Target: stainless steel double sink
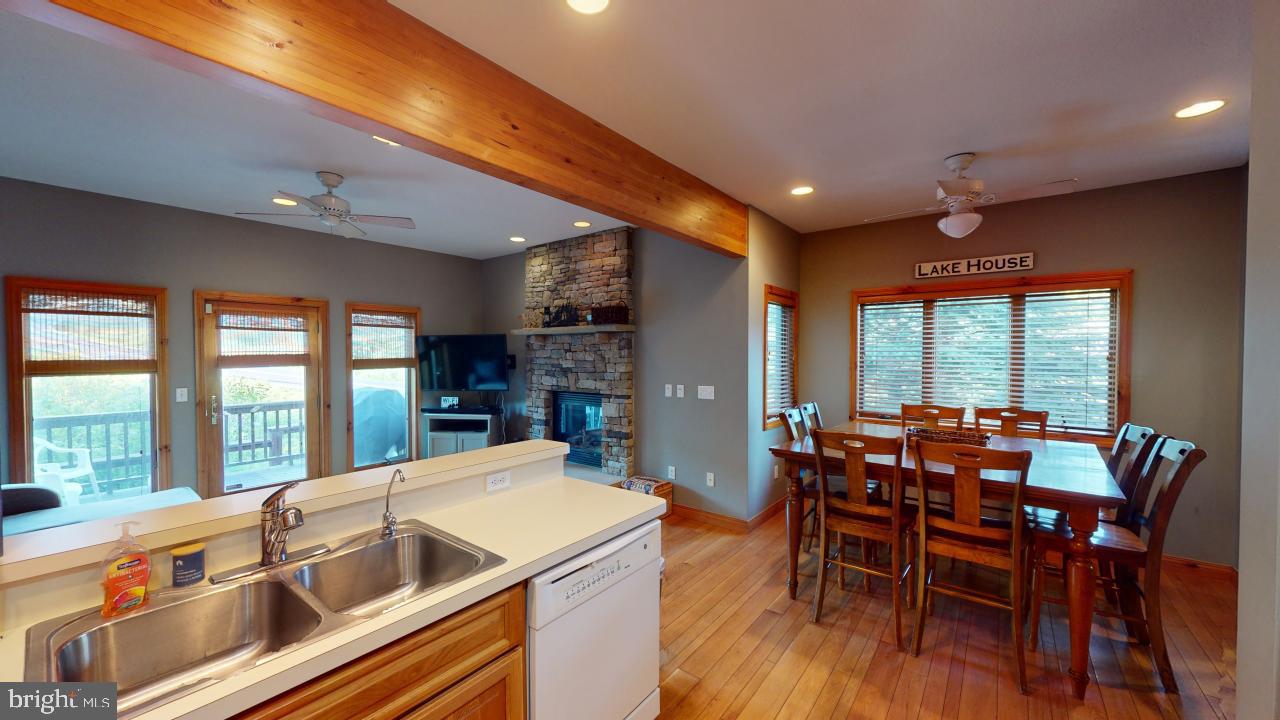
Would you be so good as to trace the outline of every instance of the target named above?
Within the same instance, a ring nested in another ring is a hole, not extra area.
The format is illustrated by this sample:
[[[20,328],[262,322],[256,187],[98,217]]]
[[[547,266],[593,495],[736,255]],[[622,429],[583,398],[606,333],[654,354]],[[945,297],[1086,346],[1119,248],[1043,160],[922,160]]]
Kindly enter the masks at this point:
[[[256,665],[286,649],[314,641],[334,631],[388,611],[506,562],[503,558],[425,524],[413,520],[401,522],[392,538],[384,538],[377,530],[347,538],[319,554],[274,566],[228,583],[155,591],[146,607],[116,618],[102,618],[97,608],[39,623],[28,630],[25,675],[27,681],[110,682],[118,683],[118,714],[124,716],[172,699]]]

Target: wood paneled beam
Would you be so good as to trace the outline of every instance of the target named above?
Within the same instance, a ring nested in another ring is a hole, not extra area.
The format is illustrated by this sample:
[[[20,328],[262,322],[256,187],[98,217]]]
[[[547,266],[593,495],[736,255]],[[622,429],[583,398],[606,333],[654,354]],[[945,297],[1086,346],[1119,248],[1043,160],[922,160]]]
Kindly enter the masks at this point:
[[[745,205],[606,127],[406,13],[380,0],[0,0],[5,8],[303,108],[318,115],[560,199],[734,257],[746,255],[747,212]]]

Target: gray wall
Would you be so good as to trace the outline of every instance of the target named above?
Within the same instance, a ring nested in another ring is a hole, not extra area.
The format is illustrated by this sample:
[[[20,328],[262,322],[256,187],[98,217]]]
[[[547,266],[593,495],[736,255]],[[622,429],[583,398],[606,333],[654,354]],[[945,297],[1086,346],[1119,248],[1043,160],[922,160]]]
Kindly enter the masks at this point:
[[[747,443],[742,421],[747,415],[746,317],[748,297],[746,260],[728,258],[647,230],[635,231],[636,361],[635,433],[637,445],[637,472],[664,478],[669,464],[677,467],[675,503],[739,518],[748,517]],[[664,384],[685,384],[686,398],[664,397]],[[715,400],[697,400],[696,385],[715,385]],[[706,487],[705,473],[715,472],[716,487]]]
[[[848,416],[850,293],[854,289],[911,284],[914,262],[1030,251],[1036,252],[1034,275],[1133,267],[1132,419],[1199,444],[1209,455],[1180,499],[1168,545],[1170,553],[1216,562],[1235,563],[1237,556],[1241,336],[1245,186],[1245,170],[1232,169],[982,209],[984,224],[975,234],[958,241],[938,232],[932,216],[805,235],[802,243],[800,320],[801,394],[821,401],[828,422]]]
[[[785,440],[785,432],[781,426],[765,431],[763,422],[764,402],[764,285],[769,284],[798,292],[800,288],[800,271],[799,267],[800,237],[795,231],[753,206],[749,209],[748,226],[749,249],[748,254],[749,279],[747,317],[748,352],[746,358],[748,375],[746,428],[748,443],[748,518],[753,518],[785,494],[785,481],[780,472],[776,480],[772,473],[777,462],[768,451],[769,446]],[[801,296],[799,302],[802,307],[806,297]]]
[[[1249,204],[1244,335],[1244,397],[1242,418],[1240,540],[1237,661],[1238,675],[1238,718],[1280,718],[1280,618],[1277,519],[1280,514],[1280,376],[1277,369],[1280,352],[1280,209],[1275,199],[1280,190],[1280,77],[1280,7],[1276,0],[1257,0],[1254,5],[1254,66],[1249,177],[1249,196],[1257,200]]]
[[[329,300],[329,327],[332,472],[346,470],[345,303],[350,300],[420,306],[425,332],[453,333],[478,332],[482,325],[480,261],[77,191],[0,177],[0,274],[159,286],[168,288],[171,441],[174,484],[195,487],[195,403],[173,403],[173,387],[195,388],[192,294],[195,289],[238,291],[323,298]],[[0,473],[8,483],[7,410],[0,420],[0,437],[6,438]],[[0,386],[0,406],[8,407],[7,387]],[[8,358],[1,346],[0,358]]]
[[[517,253],[481,261],[483,325],[483,331],[490,333],[508,333],[523,326],[524,282],[524,252]],[[525,412],[525,363],[526,343],[524,337],[508,336],[508,352],[516,355],[516,368],[510,372],[510,387],[504,398],[508,441],[527,438],[528,434],[527,416]]]

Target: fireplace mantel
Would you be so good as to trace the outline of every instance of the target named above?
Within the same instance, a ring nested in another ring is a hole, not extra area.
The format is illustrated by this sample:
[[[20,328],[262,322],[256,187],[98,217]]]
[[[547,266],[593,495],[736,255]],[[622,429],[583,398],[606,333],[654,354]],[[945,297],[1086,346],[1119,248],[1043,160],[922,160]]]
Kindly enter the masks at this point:
[[[510,334],[518,336],[551,335],[564,335],[587,334],[614,332],[630,333],[636,331],[636,326],[628,324],[602,324],[600,325],[587,325],[558,327],[526,328],[511,330]]]

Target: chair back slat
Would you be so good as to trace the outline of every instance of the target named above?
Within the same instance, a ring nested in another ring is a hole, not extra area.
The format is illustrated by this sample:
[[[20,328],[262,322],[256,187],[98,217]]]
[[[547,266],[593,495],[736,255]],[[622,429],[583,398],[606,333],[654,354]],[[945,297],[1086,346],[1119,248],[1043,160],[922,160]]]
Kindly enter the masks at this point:
[[[900,425],[904,428],[911,422],[920,422],[926,427],[939,428],[943,420],[952,423],[951,428],[958,430],[963,429],[965,408],[930,404],[902,404],[900,414]]]
[[[799,408],[792,407],[784,410],[777,415],[785,430],[790,441],[802,439],[808,434],[804,426],[804,422]]]
[[[1153,428],[1126,423],[1117,434],[1107,464],[1108,469],[1126,497],[1131,501],[1141,475],[1152,451],[1158,443],[1161,437]],[[1123,515],[1127,515],[1131,510],[1127,504],[1118,511]]]
[[[900,504],[901,496],[900,486],[904,442],[900,436],[888,437],[819,430],[815,430],[812,435],[819,481],[819,513],[826,513],[833,509],[846,512],[881,517],[892,517],[897,525],[895,510]],[[876,502],[869,495],[866,455],[880,455],[894,457],[894,467],[891,481],[892,503],[889,507]],[[829,459],[842,457],[847,485],[846,498],[840,498],[831,491]]]
[[[807,433],[812,433],[812,431],[824,429],[824,425],[817,402],[807,402],[799,406],[799,410]]]
[[[1023,426],[1030,425],[1035,431],[1038,438],[1044,440],[1047,436],[1048,412],[1031,410],[1015,407],[980,407],[974,409],[974,431],[981,431],[989,427],[998,427],[998,432],[1001,436],[1016,437]]]
[[[1146,461],[1130,504],[1131,510],[1127,524],[1129,529],[1143,537],[1151,554],[1158,556],[1162,553],[1166,533],[1177,501],[1185,484],[1191,473],[1207,456],[1204,450],[1198,448],[1192,443],[1169,437],[1162,437]]]
[[[993,494],[984,490],[981,474],[985,471],[1003,471],[1015,473],[1016,480],[1012,494],[1013,518],[1022,517],[1022,500],[1032,456],[1030,451],[1006,451],[962,444],[938,443],[913,439],[911,450],[914,455],[919,497],[926,497],[929,490],[927,476],[931,465],[949,466],[954,479],[950,494],[951,500],[950,517],[926,511],[922,532],[930,528],[963,534],[977,539],[1010,541],[1012,550],[1019,547],[1022,523],[1012,522],[1012,530],[994,527],[982,518],[982,501]]]

